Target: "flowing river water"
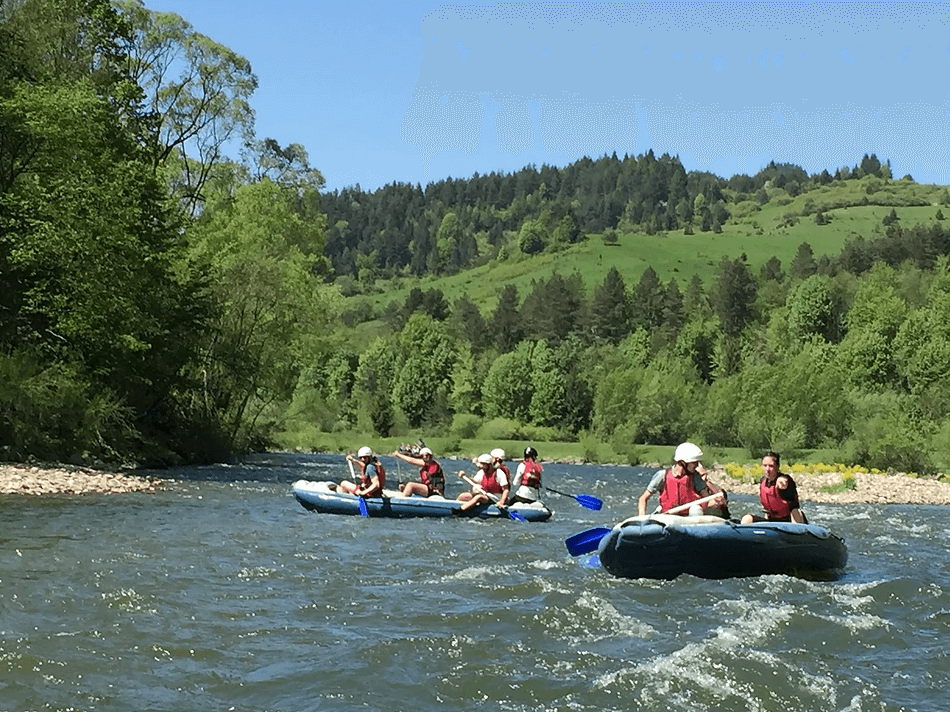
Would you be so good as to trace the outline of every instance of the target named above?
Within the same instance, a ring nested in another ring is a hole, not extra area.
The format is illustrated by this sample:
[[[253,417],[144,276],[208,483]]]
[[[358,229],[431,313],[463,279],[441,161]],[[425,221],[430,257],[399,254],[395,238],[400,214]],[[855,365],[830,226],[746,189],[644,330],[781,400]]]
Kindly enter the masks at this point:
[[[0,711],[128,711],[487,710],[587,712],[619,710],[925,710],[946,711],[950,681],[950,550],[945,506],[806,505],[807,515],[847,540],[850,563],[841,581],[815,582],[782,576],[712,581],[684,576],[672,581],[614,579],[587,557],[570,558],[564,545],[566,537],[593,526],[610,525],[636,512],[636,498],[652,474],[647,468],[547,465],[545,483],[563,492],[592,494],[606,502],[600,513],[583,508],[567,497],[549,494],[555,517],[548,523],[525,524],[508,520],[438,519],[392,520],[308,513],[293,499],[289,485],[297,479],[341,479],[347,472],[340,456],[271,454],[241,464],[155,473],[175,479],[160,494],[0,497]],[[733,497],[733,515],[756,508],[752,497]],[[395,461],[384,460],[395,480]],[[457,479],[448,494],[462,491]],[[459,464],[443,461],[447,473]]]

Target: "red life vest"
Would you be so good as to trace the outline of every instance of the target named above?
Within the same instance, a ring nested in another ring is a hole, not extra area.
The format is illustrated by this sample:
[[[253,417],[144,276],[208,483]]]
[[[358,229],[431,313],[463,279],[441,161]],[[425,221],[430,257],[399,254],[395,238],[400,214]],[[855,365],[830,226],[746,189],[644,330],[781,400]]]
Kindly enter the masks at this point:
[[[503,488],[497,478],[497,470],[493,469],[482,473],[482,480],[477,484],[487,493],[500,495],[503,491]]]
[[[420,480],[428,487],[430,497],[434,492],[444,496],[445,478],[440,464],[436,460],[431,460],[420,468]]]
[[[379,483],[379,488],[369,492],[366,496],[380,496],[385,485],[385,469],[381,463],[377,460],[373,460],[371,464],[374,464],[377,470]],[[361,488],[364,489],[372,485],[372,477],[366,475],[367,465],[362,460],[358,460],[360,470]]]
[[[692,485],[694,475],[688,472],[682,477],[675,477],[671,468],[666,471],[663,489],[660,494],[660,504],[663,511],[701,499]],[[679,514],[684,516],[689,513],[684,511]]]
[[[771,485],[767,485],[767,478],[763,477],[760,481],[760,500],[765,511],[769,521],[791,521],[791,511],[799,506],[797,501],[791,502],[787,501],[781,497],[780,492],[777,487],[777,478],[783,476],[788,477],[779,473],[776,478],[775,482]],[[789,487],[795,487],[794,482],[789,476]]]
[[[538,463],[532,460],[525,460],[522,476],[521,486],[525,486],[536,489],[540,488],[541,480],[542,466]]]

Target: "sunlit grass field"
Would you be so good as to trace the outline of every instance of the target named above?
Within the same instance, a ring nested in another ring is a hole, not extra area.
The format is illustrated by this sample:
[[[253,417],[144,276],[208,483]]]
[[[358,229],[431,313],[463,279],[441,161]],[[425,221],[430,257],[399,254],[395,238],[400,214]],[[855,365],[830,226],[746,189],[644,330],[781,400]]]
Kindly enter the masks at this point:
[[[663,283],[675,277],[682,291],[695,273],[707,288],[714,282],[721,258],[734,259],[744,255],[754,275],[773,256],[778,258],[786,272],[802,242],[810,244],[815,258],[837,256],[846,242],[859,236],[870,239],[881,232],[882,220],[894,209],[903,227],[933,223],[940,209],[950,218],[950,207],[945,206],[947,187],[867,178],[824,186],[792,198],[779,189],[769,203],[760,206],[750,199],[728,206],[733,215],[719,234],[697,230],[691,236],[679,230],[652,235],[644,233],[618,233],[616,242],[606,242],[601,234],[589,234],[584,241],[564,251],[525,256],[512,244],[507,245],[508,259],[491,261],[454,275],[431,278],[398,277],[382,285],[378,294],[350,298],[371,301],[377,310],[392,301],[404,302],[411,288],[440,289],[449,303],[465,293],[485,314],[495,307],[499,291],[505,284],[515,283],[522,298],[531,288],[532,280],[548,279],[555,272],[565,276],[578,273],[589,296],[611,267],[616,267],[629,288],[635,287],[646,267],[652,267]],[[827,225],[816,225],[815,214],[820,209],[829,220]],[[915,201],[928,203],[923,206],[903,205]],[[883,204],[861,205],[864,200]]]

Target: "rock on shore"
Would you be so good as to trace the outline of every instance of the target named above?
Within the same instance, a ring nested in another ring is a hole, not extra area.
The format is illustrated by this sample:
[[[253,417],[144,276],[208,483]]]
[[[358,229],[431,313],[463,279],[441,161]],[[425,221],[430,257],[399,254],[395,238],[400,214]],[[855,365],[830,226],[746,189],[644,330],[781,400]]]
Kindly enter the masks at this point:
[[[0,464],[0,494],[36,495],[102,493],[153,492],[162,487],[162,480],[104,471],[86,467],[63,465],[36,465]]]

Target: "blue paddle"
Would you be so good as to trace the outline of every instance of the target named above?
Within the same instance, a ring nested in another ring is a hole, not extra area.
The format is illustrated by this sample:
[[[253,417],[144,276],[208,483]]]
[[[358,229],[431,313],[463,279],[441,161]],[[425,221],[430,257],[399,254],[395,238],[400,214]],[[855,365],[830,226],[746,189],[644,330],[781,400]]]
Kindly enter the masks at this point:
[[[596,527],[573,535],[565,540],[566,547],[571,556],[578,556],[595,551],[598,547],[603,537],[610,533],[611,529],[604,527]]]
[[[593,510],[599,510],[602,508],[603,504],[602,500],[587,494],[581,494],[575,495],[558,491],[558,490],[549,487],[545,487],[545,489],[551,492],[574,499],[583,507]]]
[[[595,551],[599,546],[601,539],[612,530],[604,527],[596,527],[571,536],[564,541],[571,556],[578,556]],[[692,506],[710,501],[717,497],[718,493],[688,503],[674,507],[662,513],[667,514],[672,514],[687,510]]]
[[[368,517],[368,509],[364,497],[357,495],[360,514],[364,517]],[[353,461],[347,460],[351,475],[355,482],[356,478],[355,473],[352,462]]]

